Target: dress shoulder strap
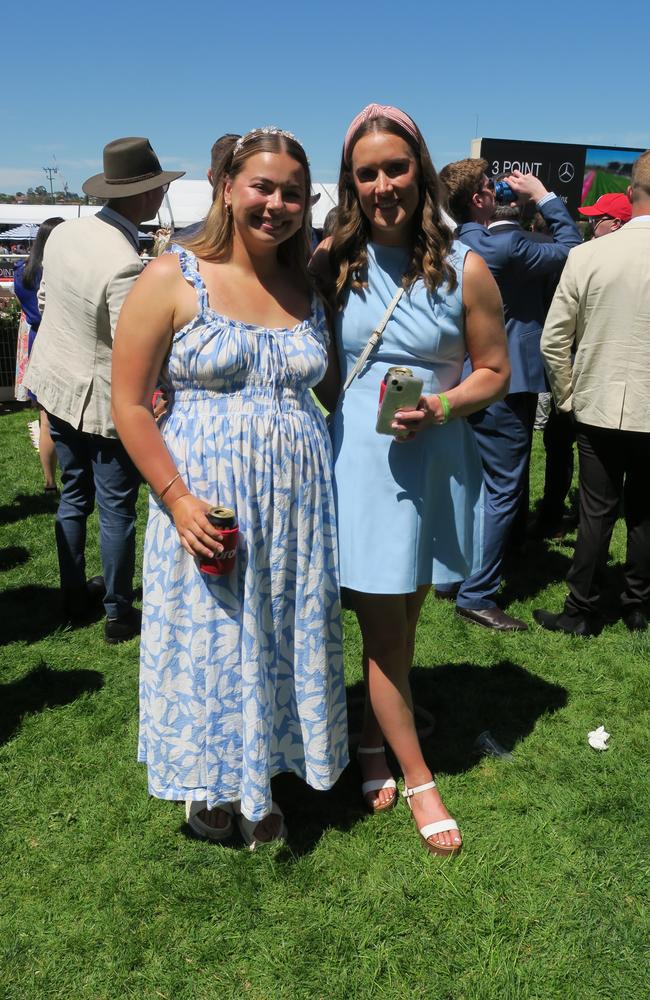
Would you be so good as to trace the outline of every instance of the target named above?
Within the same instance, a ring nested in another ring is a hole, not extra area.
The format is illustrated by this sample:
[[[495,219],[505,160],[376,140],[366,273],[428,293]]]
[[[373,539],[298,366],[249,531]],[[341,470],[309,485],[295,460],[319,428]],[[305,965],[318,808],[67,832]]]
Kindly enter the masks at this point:
[[[179,259],[179,264],[184,278],[195,288],[199,300],[200,312],[204,312],[208,305],[208,298],[206,286],[198,270],[198,266],[197,259],[193,252],[178,244],[172,243],[165,250],[166,253],[173,253],[177,255]]]
[[[378,325],[372,332],[365,346],[361,352],[354,366],[348,375],[342,388],[342,393],[345,393],[365,364],[375,347],[382,338],[384,329],[392,315],[404,292],[404,288],[400,285],[385,311]]]

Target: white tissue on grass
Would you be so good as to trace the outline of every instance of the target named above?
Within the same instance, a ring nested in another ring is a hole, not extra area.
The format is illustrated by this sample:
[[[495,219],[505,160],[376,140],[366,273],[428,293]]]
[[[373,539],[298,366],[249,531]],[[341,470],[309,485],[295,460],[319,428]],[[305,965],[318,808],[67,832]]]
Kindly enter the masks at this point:
[[[597,750],[605,750],[609,749],[607,742],[610,736],[610,734],[606,732],[604,726],[601,725],[596,729],[588,733],[588,742],[591,747]]]

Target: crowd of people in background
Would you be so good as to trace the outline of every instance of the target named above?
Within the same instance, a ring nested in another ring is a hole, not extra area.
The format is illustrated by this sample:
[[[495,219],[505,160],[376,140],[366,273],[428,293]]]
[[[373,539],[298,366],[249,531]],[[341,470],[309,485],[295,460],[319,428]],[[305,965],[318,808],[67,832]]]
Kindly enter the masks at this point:
[[[0,244],[0,258],[6,255],[19,254],[25,255],[29,252],[29,248],[24,243],[18,243],[16,244],[10,244],[6,245]]]
[[[619,613],[630,631],[646,630],[650,593],[650,489],[645,471],[650,454],[650,151],[634,164],[628,194],[605,195],[581,211],[595,238],[585,244],[563,201],[531,173],[492,178],[483,159],[463,159],[436,171],[418,124],[399,108],[372,104],[354,117],[342,141],[338,205],[318,234],[311,228],[311,179],[306,153],[294,135],[273,126],[223,136],[214,144],[208,173],[214,200],[205,220],[180,232],[157,231],[150,264],[142,261],[137,226],[155,214],[169,185],[182,173],[164,171],[148,139],[116,139],[104,148],[104,170],[84,183],[83,191],[107,201],[96,217],[44,223],[16,286],[33,332],[23,384],[40,407],[46,489],[53,489],[57,454],[62,490],[55,523],[64,623],[83,626],[103,604],[109,645],[140,637],[140,733],[138,753],[154,797],[183,802],[194,834],[221,843],[237,828],[250,849],[285,838],[287,823],[270,790],[274,774],[293,771],[315,789],[330,789],[349,762],[340,600],[357,615],[362,637],[366,700],[358,760],[363,801],[372,814],[395,807],[399,792],[385,750],[391,748],[420,837],[429,853],[451,856],[461,851],[461,831],[441,799],[417,737],[409,679],[420,612],[431,587],[469,624],[508,634],[530,628],[497,604],[507,553],[522,553],[529,537],[552,538],[564,533],[577,438],[580,488],[578,535],[564,610],[533,612],[540,627],[580,637],[597,635],[609,619],[602,605],[602,581],[612,529],[622,505],[629,539]],[[151,489],[144,558],[142,614],[133,604],[137,494],[143,479]],[[528,525],[530,457],[535,420],[544,425],[546,484],[536,521]],[[394,407],[377,433],[377,408],[393,373],[419,386],[413,403]],[[86,579],[86,522],[97,503],[103,575]],[[538,403],[551,389],[553,399],[539,418]]]

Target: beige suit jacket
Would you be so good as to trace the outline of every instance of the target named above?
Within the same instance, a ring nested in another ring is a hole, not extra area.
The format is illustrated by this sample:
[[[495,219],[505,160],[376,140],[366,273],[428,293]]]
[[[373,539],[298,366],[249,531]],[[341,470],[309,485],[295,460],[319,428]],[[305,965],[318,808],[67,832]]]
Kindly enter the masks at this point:
[[[571,250],[548,315],[541,340],[541,350],[554,398],[561,411],[573,412],[579,422],[605,428],[650,433],[650,221],[632,221],[616,232],[591,241]],[[576,353],[573,365],[571,351],[575,342]]]
[[[133,245],[122,231],[99,217],[93,216],[67,222],[53,229],[45,248],[39,303],[43,316],[24,381],[46,410],[78,429],[106,437],[117,437],[111,415],[111,377],[112,343],[122,303],[143,266]]]

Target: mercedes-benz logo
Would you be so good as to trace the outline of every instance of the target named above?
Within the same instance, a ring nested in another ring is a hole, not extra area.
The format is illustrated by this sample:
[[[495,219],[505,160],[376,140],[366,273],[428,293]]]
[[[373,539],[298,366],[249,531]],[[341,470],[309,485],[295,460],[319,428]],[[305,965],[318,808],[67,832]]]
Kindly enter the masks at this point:
[[[573,180],[575,173],[575,169],[572,163],[567,160],[560,165],[558,172],[559,179],[564,183],[568,183]]]

